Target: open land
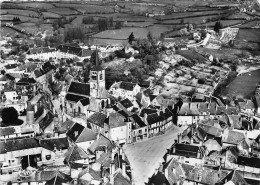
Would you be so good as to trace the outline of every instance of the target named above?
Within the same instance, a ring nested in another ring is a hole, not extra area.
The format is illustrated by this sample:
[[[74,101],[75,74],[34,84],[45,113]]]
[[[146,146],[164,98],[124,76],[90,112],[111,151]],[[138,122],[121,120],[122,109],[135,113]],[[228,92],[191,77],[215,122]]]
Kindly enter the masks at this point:
[[[259,69],[257,70],[246,73],[244,73],[240,75],[236,78],[223,90],[222,95],[222,96],[226,96],[228,95],[229,97],[240,96],[245,98],[249,98],[254,94],[256,86],[260,85],[260,71]]]

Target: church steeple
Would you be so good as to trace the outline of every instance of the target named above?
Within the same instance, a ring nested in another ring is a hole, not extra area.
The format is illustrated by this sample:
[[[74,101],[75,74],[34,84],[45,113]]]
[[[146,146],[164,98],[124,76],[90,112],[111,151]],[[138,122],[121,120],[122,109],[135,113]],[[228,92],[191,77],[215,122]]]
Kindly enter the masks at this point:
[[[90,74],[90,82],[91,92],[91,96],[96,97],[98,97],[101,91],[101,89],[105,88],[105,70],[101,67],[98,56],[98,51],[96,47],[96,51],[95,66],[91,69]]]

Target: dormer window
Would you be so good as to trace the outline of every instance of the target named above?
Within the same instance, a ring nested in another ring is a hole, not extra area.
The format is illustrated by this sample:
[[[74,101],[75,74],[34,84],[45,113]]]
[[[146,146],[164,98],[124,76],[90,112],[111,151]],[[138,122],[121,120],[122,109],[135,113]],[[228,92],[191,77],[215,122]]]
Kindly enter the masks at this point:
[[[78,131],[75,131],[74,134],[75,137],[79,136],[78,135]]]

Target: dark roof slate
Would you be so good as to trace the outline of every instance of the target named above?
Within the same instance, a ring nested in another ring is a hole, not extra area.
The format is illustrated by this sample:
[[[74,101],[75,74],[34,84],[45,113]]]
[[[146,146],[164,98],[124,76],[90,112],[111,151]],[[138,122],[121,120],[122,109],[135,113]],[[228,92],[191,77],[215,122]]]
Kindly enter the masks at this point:
[[[86,83],[75,82],[71,82],[70,86],[68,90],[68,93],[78,94],[79,95],[86,96],[90,96],[90,84]]]

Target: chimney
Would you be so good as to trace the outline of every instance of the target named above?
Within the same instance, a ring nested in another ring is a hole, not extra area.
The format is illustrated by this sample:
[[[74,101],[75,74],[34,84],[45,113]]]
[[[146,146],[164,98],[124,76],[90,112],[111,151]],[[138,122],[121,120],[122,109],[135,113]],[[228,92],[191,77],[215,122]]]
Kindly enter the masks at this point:
[[[148,125],[147,118],[147,114],[145,112],[144,117],[144,122],[147,126]]]
[[[193,144],[193,137],[191,136],[190,140],[190,144]]]
[[[154,176],[155,175],[157,175],[158,171],[159,171],[157,167],[155,170]]]
[[[127,176],[126,171],[126,163],[124,161],[122,164],[122,172],[123,176]]]
[[[199,151],[197,151],[197,158],[199,159],[201,156],[201,152]]]
[[[115,165],[113,161],[110,165],[110,173],[112,176],[115,172]]]
[[[121,155],[122,156],[122,160],[125,160],[125,153],[123,151]]]
[[[175,146],[174,144],[172,148],[172,152],[174,155],[176,151]]]

